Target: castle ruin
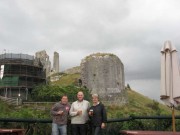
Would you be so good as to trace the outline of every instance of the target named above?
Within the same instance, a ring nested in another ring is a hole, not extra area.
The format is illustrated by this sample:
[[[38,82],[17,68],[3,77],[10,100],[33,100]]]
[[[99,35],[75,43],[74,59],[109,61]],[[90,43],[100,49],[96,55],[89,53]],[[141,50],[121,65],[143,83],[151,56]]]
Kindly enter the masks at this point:
[[[53,71],[54,73],[58,73],[59,71],[59,54],[60,53],[54,52],[53,65]]]
[[[121,61],[118,57],[113,54],[105,53],[97,53],[88,56],[82,60],[81,65],[81,74],[82,86],[86,87],[90,90],[92,94],[95,93],[99,94],[101,100],[106,101],[111,104],[123,104],[127,103],[127,94],[125,88],[124,69],[123,63]]]
[[[40,60],[43,66],[43,69],[46,70],[46,76],[47,78],[50,74],[51,70],[51,63],[49,59],[49,55],[47,54],[45,50],[43,50],[35,53],[35,57]]]
[[[53,61],[53,68],[51,68],[51,62],[49,58],[49,56],[46,52],[45,50],[41,50],[43,51],[39,51],[35,53],[35,58],[41,62],[43,66],[43,69],[46,70],[46,77],[47,77],[55,73],[59,73],[59,54],[58,52],[54,52]]]

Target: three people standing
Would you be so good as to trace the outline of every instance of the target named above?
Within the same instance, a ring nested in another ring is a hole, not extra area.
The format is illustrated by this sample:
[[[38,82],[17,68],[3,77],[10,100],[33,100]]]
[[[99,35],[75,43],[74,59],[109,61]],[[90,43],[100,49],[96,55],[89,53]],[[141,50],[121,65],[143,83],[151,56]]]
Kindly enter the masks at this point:
[[[99,98],[97,94],[93,94],[92,96],[92,100],[93,104],[91,107],[90,104],[87,100],[84,100],[84,93],[81,91],[80,90],[77,94],[77,101],[73,102],[71,106],[70,105],[68,102],[68,98],[66,95],[62,96],[61,101],[53,106],[51,110],[51,114],[53,118],[52,129],[52,135],[59,135],[59,130],[61,134],[62,135],[67,135],[67,127],[68,115],[72,116],[71,117],[72,133],[72,135],[87,135],[87,124],[86,124],[90,117],[90,121],[91,125],[90,126],[92,131],[92,135],[98,135],[101,133],[101,129],[105,128],[105,123],[107,120],[106,111],[104,106],[99,100]]]

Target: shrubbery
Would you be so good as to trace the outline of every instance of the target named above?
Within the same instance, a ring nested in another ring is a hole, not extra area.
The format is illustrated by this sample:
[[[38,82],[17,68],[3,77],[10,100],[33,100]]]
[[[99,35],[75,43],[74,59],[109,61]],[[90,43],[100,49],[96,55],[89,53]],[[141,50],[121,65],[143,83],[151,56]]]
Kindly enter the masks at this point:
[[[88,89],[83,87],[79,87],[74,85],[63,86],[57,85],[39,85],[41,86],[37,86],[32,92],[32,97],[33,101],[41,101],[45,102],[44,101],[48,102],[48,101],[50,102],[51,101],[55,102],[59,101],[61,96],[65,94],[68,96],[70,102],[72,102],[76,100],[77,100],[77,92],[79,91],[83,91],[84,95],[85,95],[85,99],[90,100],[90,93]]]
[[[35,88],[32,92],[32,100],[35,101],[51,102],[51,101],[55,102],[59,101],[61,96],[65,94],[69,97],[69,101],[72,102],[76,100],[76,95],[79,90],[83,91],[85,95],[85,99],[89,100],[90,102],[90,91],[87,89],[83,87],[79,87],[72,85],[67,86],[51,85],[40,85]],[[152,119],[145,120],[141,120],[133,119],[129,121],[121,122],[107,123],[107,127],[104,131],[104,135],[116,135],[121,130],[156,130],[167,131],[167,130],[171,131],[172,125],[172,120],[150,120]],[[129,99],[129,105],[121,106],[122,107],[112,105],[107,107],[108,116],[109,120],[111,118],[126,118],[132,116],[142,116],[155,115],[155,116],[163,114],[163,110],[159,107],[159,103],[156,101],[152,101],[151,103],[145,104],[144,108],[148,108],[151,110],[150,112],[142,110],[142,106],[139,103],[132,99]],[[30,118],[35,119],[50,119],[49,110],[45,111],[35,110],[37,109],[31,109],[27,107],[18,108],[11,106],[9,106],[5,104],[0,102],[0,106],[1,110],[0,115],[1,118],[22,118],[26,119]],[[51,132],[51,123],[47,124],[48,123],[30,123],[31,127],[31,129],[28,135],[49,135]],[[23,128],[27,129],[29,125],[26,123],[10,123],[2,122],[1,121],[0,126],[4,128]],[[180,120],[176,120],[176,127],[177,131],[180,131]],[[143,111],[138,111],[141,110]]]

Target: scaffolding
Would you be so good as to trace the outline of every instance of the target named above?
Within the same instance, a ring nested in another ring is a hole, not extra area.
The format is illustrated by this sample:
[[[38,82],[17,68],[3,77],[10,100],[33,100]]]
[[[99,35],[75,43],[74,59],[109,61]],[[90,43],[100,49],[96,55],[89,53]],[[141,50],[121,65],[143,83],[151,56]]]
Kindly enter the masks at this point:
[[[30,55],[24,54],[19,54],[7,53],[5,54],[1,54],[0,57],[0,66],[3,65],[4,65],[3,77],[4,78],[0,79],[0,95],[3,96],[8,97],[17,96],[26,97],[27,95],[27,89],[30,93],[32,89],[39,84],[46,83],[46,75],[42,65],[39,59],[33,58],[35,57]]]

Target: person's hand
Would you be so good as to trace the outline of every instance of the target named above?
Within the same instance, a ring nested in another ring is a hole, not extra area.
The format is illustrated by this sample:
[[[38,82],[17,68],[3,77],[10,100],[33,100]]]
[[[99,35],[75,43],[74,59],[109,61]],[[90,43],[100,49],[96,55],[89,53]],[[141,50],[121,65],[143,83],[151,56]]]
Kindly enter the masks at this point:
[[[92,116],[92,112],[88,111],[90,112],[88,112],[89,116]]]
[[[77,113],[77,115],[81,115],[82,114],[82,110],[78,110]]]
[[[63,111],[58,111],[58,114],[61,115],[63,114]]]
[[[105,123],[102,123],[101,126],[102,129],[106,128],[105,127]]]

